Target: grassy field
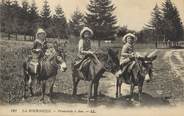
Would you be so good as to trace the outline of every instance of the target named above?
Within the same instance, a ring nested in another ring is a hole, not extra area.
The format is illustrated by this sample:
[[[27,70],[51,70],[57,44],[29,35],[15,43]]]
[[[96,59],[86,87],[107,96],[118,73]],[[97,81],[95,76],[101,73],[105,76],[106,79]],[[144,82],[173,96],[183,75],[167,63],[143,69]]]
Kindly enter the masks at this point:
[[[1,104],[5,103],[16,104],[22,104],[26,103],[37,104],[39,101],[38,96],[33,97],[29,98],[25,101],[22,101],[23,83],[23,79],[22,64],[25,59],[30,52],[30,47],[31,49],[32,44],[31,42],[15,41],[10,41],[2,40],[0,43],[0,66],[1,64],[0,71],[0,92]],[[182,77],[183,75],[178,76],[175,70],[176,69],[172,69],[171,61],[175,63],[179,62],[178,59],[173,56],[167,56],[167,52],[173,52],[170,50],[164,49],[160,49],[157,53],[158,57],[156,61],[154,61],[154,78],[153,82],[149,83],[145,83],[143,90],[144,94],[143,95],[143,99],[144,105],[160,105],[170,103],[175,103],[183,101],[184,95],[184,89]],[[54,88],[55,100],[55,104],[64,103],[68,104],[76,103],[85,104],[87,88],[88,82],[81,81],[79,84],[78,91],[79,96],[76,98],[71,97],[72,89],[72,80],[70,66],[71,62],[75,57],[77,52],[77,47],[76,43],[68,43],[65,49],[68,53],[67,60],[68,67],[69,69],[64,73],[59,72],[57,76],[57,80]],[[99,93],[100,94],[98,104],[104,104],[108,106],[115,105],[127,105],[127,103],[122,101],[126,99],[123,97],[119,99],[115,99],[115,78],[109,74],[107,77],[100,80]],[[137,51],[143,53],[149,52],[154,50],[154,44],[137,44],[136,47]],[[122,88],[122,92],[125,97],[129,92],[129,86],[125,84]],[[120,51],[121,46],[116,46]],[[175,52],[183,54],[182,51]],[[104,47],[102,47],[104,49],[108,46]]]

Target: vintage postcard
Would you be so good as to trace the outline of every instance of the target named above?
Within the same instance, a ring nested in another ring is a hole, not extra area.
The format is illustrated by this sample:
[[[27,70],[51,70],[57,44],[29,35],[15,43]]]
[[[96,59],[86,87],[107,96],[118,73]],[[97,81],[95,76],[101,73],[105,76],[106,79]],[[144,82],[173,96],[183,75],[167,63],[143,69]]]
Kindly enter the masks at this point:
[[[83,115],[87,116],[90,115],[104,116],[112,115],[135,116],[184,116],[183,110],[184,104],[184,0],[2,0],[0,3],[0,83],[0,115],[4,116],[51,115],[55,116],[60,115],[64,116]]]

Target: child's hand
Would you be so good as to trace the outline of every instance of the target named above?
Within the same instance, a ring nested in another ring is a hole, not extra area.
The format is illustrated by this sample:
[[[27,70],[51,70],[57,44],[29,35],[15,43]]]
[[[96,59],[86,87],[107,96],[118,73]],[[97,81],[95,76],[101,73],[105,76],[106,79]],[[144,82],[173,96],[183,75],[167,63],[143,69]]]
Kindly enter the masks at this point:
[[[94,54],[94,52],[92,51],[88,51],[89,54]]]
[[[132,53],[130,55],[131,58],[135,57],[135,55],[136,54]]]

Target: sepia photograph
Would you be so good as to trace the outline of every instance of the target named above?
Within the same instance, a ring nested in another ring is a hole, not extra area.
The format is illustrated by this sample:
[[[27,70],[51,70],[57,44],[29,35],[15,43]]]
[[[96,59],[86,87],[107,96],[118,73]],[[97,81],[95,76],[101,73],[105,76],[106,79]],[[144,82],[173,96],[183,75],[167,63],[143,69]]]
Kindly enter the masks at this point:
[[[0,3],[0,115],[5,116],[15,116],[50,115],[55,116],[59,115],[66,116],[84,115],[107,116],[115,115],[132,116],[184,116],[184,17],[184,0],[1,0]]]

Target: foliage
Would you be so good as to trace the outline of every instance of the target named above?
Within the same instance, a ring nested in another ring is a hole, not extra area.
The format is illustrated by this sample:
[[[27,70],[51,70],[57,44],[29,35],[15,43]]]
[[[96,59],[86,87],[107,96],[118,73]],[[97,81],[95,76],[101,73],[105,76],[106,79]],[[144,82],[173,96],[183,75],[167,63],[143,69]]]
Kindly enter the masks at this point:
[[[170,0],[166,0],[162,5],[162,8],[159,8],[157,4],[156,5],[154,9],[153,9],[151,21],[146,25],[145,29],[141,30],[140,34],[142,34],[142,36],[140,37],[146,37],[143,34],[147,34],[146,31],[149,32],[150,35],[147,37],[154,37],[154,40],[157,41],[171,41],[175,43],[179,41],[183,40],[183,36],[184,30],[180,17],[179,13],[176,7]]]
[[[88,12],[86,14],[86,25],[90,27],[94,32],[95,36],[95,39],[103,39],[110,40],[115,39],[115,37],[117,26],[116,27],[117,20],[115,15],[113,15],[113,11],[115,10],[115,7],[111,0],[90,0],[90,1],[87,8]]]
[[[43,8],[41,12],[41,25],[44,29],[48,28],[51,23],[51,16],[50,12],[51,14],[50,7],[47,0],[45,0],[44,3]]]
[[[83,23],[85,22],[84,15],[81,13],[79,9],[76,9],[73,14],[70,21],[69,22],[69,29],[71,34],[78,37],[80,35],[80,31],[81,31],[85,24]]]
[[[55,9],[55,13],[53,17],[53,23],[54,21],[53,26],[53,28],[55,33],[58,38],[67,38],[67,29],[66,31],[67,27],[67,23],[66,19],[64,15],[64,12],[60,6],[59,6]]]

